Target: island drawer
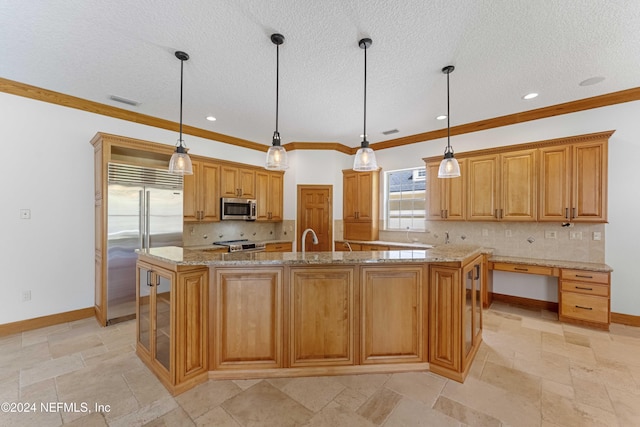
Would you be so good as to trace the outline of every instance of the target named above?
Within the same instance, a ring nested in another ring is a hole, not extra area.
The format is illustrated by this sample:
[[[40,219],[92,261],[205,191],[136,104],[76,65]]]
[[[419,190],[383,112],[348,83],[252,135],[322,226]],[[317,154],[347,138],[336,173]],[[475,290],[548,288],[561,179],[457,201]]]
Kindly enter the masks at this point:
[[[561,280],[561,290],[564,292],[574,292],[598,296],[607,297],[609,296],[609,286],[600,284],[596,284],[576,282]]]
[[[562,298],[561,311],[563,316],[581,320],[603,323],[609,323],[609,299],[597,296],[587,295],[570,292],[562,292]]]
[[[609,273],[605,272],[598,272],[586,270],[580,270],[562,269],[561,274],[562,280],[571,280],[576,281],[609,284]]]

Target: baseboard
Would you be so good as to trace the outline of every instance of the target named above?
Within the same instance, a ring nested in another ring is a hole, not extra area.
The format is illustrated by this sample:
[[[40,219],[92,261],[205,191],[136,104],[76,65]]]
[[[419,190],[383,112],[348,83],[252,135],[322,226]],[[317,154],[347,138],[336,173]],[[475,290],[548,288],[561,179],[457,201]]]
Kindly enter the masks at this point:
[[[62,323],[88,318],[94,316],[94,307],[90,307],[86,308],[60,313],[24,320],[0,325],[0,337],[14,334]]]
[[[558,303],[528,298],[501,294],[496,293],[492,293],[492,297],[493,301],[497,301],[502,302],[509,304],[517,305],[556,312],[558,311]]]
[[[640,316],[638,316],[611,312],[611,322],[626,325],[637,327],[640,327]]]

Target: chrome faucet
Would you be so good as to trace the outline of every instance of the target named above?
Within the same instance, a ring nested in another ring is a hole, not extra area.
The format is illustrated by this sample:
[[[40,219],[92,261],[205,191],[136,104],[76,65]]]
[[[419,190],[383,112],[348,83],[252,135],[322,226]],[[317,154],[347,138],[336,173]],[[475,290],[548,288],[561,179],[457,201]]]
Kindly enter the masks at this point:
[[[445,231],[445,244],[449,244],[450,243],[450,239],[449,232],[447,231]]]
[[[301,251],[304,255],[305,251],[305,240],[308,233],[311,232],[312,236],[312,243],[315,245],[319,244],[318,243],[318,239],[316,233],[310,228],[308,228],[304,230],[304,231],[301,238],[301,247],[302,245]]]

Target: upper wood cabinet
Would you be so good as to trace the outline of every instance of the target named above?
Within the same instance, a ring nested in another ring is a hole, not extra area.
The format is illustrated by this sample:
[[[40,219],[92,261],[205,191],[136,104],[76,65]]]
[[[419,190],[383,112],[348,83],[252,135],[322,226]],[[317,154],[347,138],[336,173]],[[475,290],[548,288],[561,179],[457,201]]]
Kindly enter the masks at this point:
[[[255,178],[256,173],[254,169],[245,168],[227,165],[222,165],[220,172],[220,197],[256,198]]]
[[[467,193],[465,220],[492,221],[500,220],[514,221],[607,222],[607,159],[608,140],[614,131],[597,133],[494,148],[458,154],[462,175],[462,193]],[[428,220],[449,219],[459,219],[456,213],[459,206],[458,191],[452,179],[437,180],[437,165],[442,157],[425,158],[427,183],[426,207]],[[448,185],[438,181],[452,181]]]
[[[255,171],[255,180],[257,207],[257,221],[283,221],[283,172],[265,171]]]
[[[530,149],[483,156],[468,158],[469,178],[468,210],[467,219],[485,221],[489,220],[532,221],[536,220],[536,172],[535,167],[536,149]]]
[[[185,175],[184,178],[183,214],[185,222],[206,221],[219,221],[220,217],[219,174],[220,168],[219,164],[202,160],[192,160],[193,168],[193,175]]]
[[[343,170],[343,204],[344,238],[358,240],[378,240],[379,234],[379,170],[367,172],[356,172],[352,170]]]
[[[601,141],[582,143],[558,147],[546,147],[540,149],[540,165],[539,220],[544,221],[607,222],[607,140]]]
[[[466,160],[458,160],[460,167],[461,177],[444,179],[437,177],[440,163],[439,161],[430,162],[426,164],[426,220],[462,220],[466,219]]]

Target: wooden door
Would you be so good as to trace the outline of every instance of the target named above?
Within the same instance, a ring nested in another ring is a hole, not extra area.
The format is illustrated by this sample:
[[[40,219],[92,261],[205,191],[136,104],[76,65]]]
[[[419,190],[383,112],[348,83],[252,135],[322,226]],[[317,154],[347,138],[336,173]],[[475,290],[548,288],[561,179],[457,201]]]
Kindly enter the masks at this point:
[[[571,185],[571,173],[570,150],[570,146],[553,146],[539,149],[539,180],[538,221],[570,221]]]
[[[355,360],[354,353],[355,320],[354,267],[296,268],[290,269],[290,296],[291,306],[289,323],[290,327],[289,350],[290,367],[340,365],[353,365]]]
[[[499,202],[498,197],[499,193],[497,175],[498,177],[498,155],[491,155],[487,156],[480,156],[467,159],[468,171],[469,177],[468,181],[467,220],[479,220],[483,221],[497,220],[499,216],[498,207]]]
[[[361,267],[361,274],[361,352],[361,364],[369,364],[415,362],[426,362],[425,346],[426,324],[424,305],[426,300],[423,267],[417,266],[394,266],[393,270],[383,267]]]
[[[282,291],[282,268],[254,268],[250,270],[237,268],[220,268],[215,270],[214,317],[214,336],[211,347],[215,369],[258,369],[282,367]]]
[[[536,149],[532,149],[501,154],[501,167],[500,171],[501,183],[500,187],[501,191],[500,220],[523,221],[535,221],[537,212],[536,209]]]
[[[315,252],[324,251],[332,251],[333,244],[332,215],[332,186],[320,185],[298,185],[297,228],[297,251],[301,251],[302,245],[301,238],[304,230],[311,228],[316,233],[318,240],[318,245],[312,245],[312,236],[308,234],[305,243],[305,251],[311,251]]]
[[[607,148],[605,142],[577,144],[573,149],[573,176],[572,207],[571,218],[581,222],[606,222],[607,218]]]

